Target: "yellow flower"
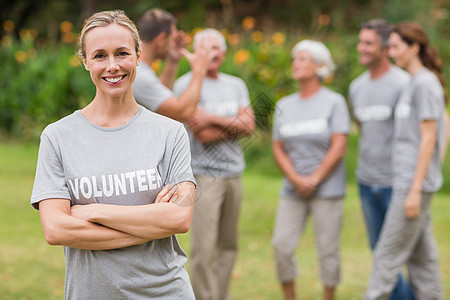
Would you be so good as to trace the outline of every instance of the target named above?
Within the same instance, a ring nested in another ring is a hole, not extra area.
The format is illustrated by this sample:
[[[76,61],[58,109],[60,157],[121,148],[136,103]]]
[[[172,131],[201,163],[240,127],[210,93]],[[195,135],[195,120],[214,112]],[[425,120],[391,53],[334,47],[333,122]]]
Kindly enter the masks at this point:
[[[246,62],[250,57],[250,52],[246,49],[241,49],[234,54],[233,58],[234,62],[238,65],[240,65]]]
[[[70,65],[73,67],[77,67],[81,64],[81,60],[78,55],[72,55],[71,59],[70,60]]]
[[[5,20],[3,24],[3,27],[6,32],[12,32],[14,29],[15,25],[13,21],[9,20]]]
[[[67,33],[72,31],[73,27],[72,23],[68,21],[63,21],[62,23],[61,21],[59,28],[60,26],[60,31],[64,33]]]
[[[324,79],[324,83],[325,83],[329,84],[333,82],[334,78],[333,74],[331,74],[326,78]]]
[[[225,29],[220,29],[221,34],[223,35],[225,39],[227,39],[229,35],[229,34],[228,30],[224,28]]]
[[[62,38],[63,42],[67,44],[71,44],[74,43],[75,39],[75,37],[73,33],[71,32],[67,32],[63,34]]]
[[[272,39],[273,43],[277,44],[278,45],[282,45],[284,44],[286,39],[284,34],[280,32],[277,32],[272,35]]]
[[[183,36],[183,39],[184,43],[186,46],[187,47],[191,46],[192,42],[193,42],[193,38],[192,34],[191,34],[187,32],[185,32]]]
[[[251,34],[251,38],[253,42],[258,43],[262,42],[262,41],[264,37],[263,33],[260,31],[256,31]]]
[[[261,80],[265,82],[269,81],[270,77],[271,79],[272,73],[268,68],[262,68],[258,73],[259,76]]]
[[[155,73],[158,73],[160,71],[161,67],[161,62],[159,59],[157,60],[153,62],[152,61],[151,67]]]
[[[247,30],[252,30],[256,25],[256,19],[254,17],[248,16],[242,20],[242,24],[241,24],[243,29],[249,31]]]
[[[194,28],[192,31],[192,36],[196,36],[194,35],[203,29],[204,28]]]
[[[24,63],[25,62],[27,57],[25,52],[21,50],[17,50],[19,51],[16,51],[14,55],[16,60],[20,63]]]
[[[36,29],[30,29],[29,31],[30,37],[34,40],[38,35],[38,33]]]
[[[324,26],[329,25],[330,21],[330,16],[327,14],[321,14],[318,19],[318,23],[322,26]]]
[[[232,46],[236,45],[238,44],[240,40],[238,34],[233,33],[228,36],[228,43]]]
[[[2,37],[1,42],[2,47],[8,47],[12,45],[12,38],[9,36],[6,35]]]
[[[22,29],[19,33],[20,38],[23,40],[29,40],[33,39],[33,37],[31,31],[27,29]]]

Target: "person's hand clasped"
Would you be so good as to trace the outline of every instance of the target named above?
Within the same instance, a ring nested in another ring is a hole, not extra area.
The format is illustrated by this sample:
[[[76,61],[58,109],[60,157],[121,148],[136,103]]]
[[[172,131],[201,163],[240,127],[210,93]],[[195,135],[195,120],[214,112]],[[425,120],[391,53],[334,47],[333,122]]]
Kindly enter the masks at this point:
[[[317,187],[318,184],[316,180],[310,176],[304,176],[298,175],[297,178],[294,183],[296,190],[297,194],[304,198],[308,198],[313,195],[316,191]]]
[[[410,191],[405,201],[404,208],[405,206],[405,214],[407,218],[411,219],[415,218],[419,216],[421,211],[421,192],[419,191]]]

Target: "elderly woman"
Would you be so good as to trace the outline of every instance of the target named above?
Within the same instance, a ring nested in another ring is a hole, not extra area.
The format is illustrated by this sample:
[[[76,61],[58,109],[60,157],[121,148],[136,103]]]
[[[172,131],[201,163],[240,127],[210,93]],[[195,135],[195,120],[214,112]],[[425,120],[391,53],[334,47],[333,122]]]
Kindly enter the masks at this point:
[[[276,107],[273,131],[273,151],[276,162],[284,174],[283,186],[281,190],[273,237],[278,278],[281,282],[285,299],[295,299],[294,281],[297,275],[295,253],[300,237],[305,227],[307,217],[311,214],[314,220],[318,254],[320,263],[321,277],[324,287],[324,299],[333,299],[336,286],[340,279],[340,255],[339,251],[340,237],[346,181],[346,175],[343,157],[346,151],[347,140],[350,124],[349,114],[344,97],[322,86],[322,81],[332,74],[334,65],[329,51],[324,44],[316,41],[304,40],[295,45],[292,51],[292,76],[300,85],[300,90],[279,100]]]

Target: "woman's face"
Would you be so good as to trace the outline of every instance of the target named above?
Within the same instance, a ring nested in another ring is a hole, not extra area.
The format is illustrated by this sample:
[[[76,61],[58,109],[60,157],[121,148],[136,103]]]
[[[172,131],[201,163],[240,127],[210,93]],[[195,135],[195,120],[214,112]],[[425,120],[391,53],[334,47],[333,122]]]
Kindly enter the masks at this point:
[[[118,97],[122,96],[130,90],[136,75],[136,68],[139,57],[135,50],[135,43],[131,32],[124,27],[117,24],[112,24],[102,27],[96,27],[87,32],[85,36],[85,44],[86,58],[83,60],[86,70],[90,71],[91,78],[97,89],[97,94],[101,94],[111,97]]]
[[[317,76],[316,71],[319,66],[313,59],[313,58],[309,52],[302,50],[304,51],[299,51],[295,53],[291,66],[292,68],[292,75],[294,80],[301,81],[310,79]]]
[[[389,50],[388,55],[394,60],[395,64],[402,68],[406,68],[417,54],[416,47],[413,45],[409,45],[402,39],[398,33],[394,32],[390,34],[389,43]]]

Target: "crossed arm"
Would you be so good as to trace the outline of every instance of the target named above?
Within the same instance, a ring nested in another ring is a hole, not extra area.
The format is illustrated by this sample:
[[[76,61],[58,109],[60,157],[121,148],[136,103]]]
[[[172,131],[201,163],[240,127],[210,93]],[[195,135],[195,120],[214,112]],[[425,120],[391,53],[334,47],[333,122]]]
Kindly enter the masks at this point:
[[[158,239],[170,236],[174,234],[188,232],[190,225],[195,195],[195,188],[192,182],[183,182],[175,186],[166,186],[158,195],[154,204],[135,206],[128,206],[101,204],[82,205],[70,207],[70,201],[66,199],[47,199],[39,203],[41,221],[46,241],[51,245],[61,245],[90,250],[103,250],[120,248],[144,243],[154,239]]]
[[[225,117],[208,114],[199,108],[197,110],[189,122],[188,125],[196,138],[203,143],[215,142],[228,139],[235,139],[244,136],[248,136],[252,134],[254,130],[254,113],[251,107],[240,107],[237,116],[233,117]]]

